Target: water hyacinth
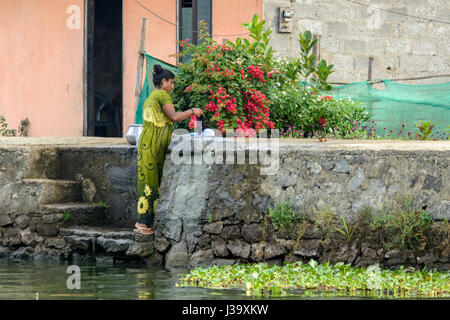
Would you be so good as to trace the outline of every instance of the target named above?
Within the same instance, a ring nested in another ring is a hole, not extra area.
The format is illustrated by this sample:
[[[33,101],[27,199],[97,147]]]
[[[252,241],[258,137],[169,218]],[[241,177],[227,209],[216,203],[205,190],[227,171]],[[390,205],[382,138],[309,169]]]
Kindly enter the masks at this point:
[[[434,270],[427,270],[417,271],[412,268],[402,268],[393,271],[381,268],[376,264],[367,268],[358,268],[342,263],[338,263],[333,266],[328,263],[319,265],[316,261],[312,260],[307,264],[302,264],[301,262],[291,263],[281,266],[263,263],[251,264],[239,264],[231,266],[215,266],[207,268],[199,268],[192,270],[187,274],[180,276],[180,286],[190,286],[224,288],[239,288],[246,291],[247,295],[288,295],[290,290],[303,290],[332,291],[334,295],[349,294],[371,296],[414,297],[450,297],[450,272],[438,272]]]

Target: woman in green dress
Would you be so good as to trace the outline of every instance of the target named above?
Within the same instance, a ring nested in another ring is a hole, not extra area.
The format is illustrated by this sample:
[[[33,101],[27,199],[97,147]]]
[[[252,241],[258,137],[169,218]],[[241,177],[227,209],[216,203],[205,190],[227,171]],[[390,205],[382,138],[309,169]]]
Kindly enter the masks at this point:
[[[171,71],[164,69],[159,65],[155,65],[153,71],[153,82],[156,88],[146,100],[143,107],[143,130],[139,139],[138,146],[138,175],[137,184],[138,204],[137,209],[139,218],[135,225],[134,231],[143,234],[154,234],[153,228],[154,216],[156,212],[157,203],[160,193],[159,187],[161,182],[163,166],[168,147],[170,143],[174,122],[182,121],[193,115],[200,117],[203,113],[202,109],[192,108],[183,112],[176,112],[174,108],[170,94],[174,87],[175,76]]]

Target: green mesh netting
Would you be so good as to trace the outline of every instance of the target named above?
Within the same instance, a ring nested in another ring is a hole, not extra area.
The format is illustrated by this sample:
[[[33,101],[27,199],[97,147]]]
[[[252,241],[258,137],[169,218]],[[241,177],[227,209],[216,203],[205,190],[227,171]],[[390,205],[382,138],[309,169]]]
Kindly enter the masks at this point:
[[[351,98],[352,100],[361,102],[371,115],[371,120],[375,120],[377,124],[376,127],[377,134],[381,136],[389,134],[392,136],[391,129],[396,136],[401,132],[401,137],[408,137],[408,131],[414,135],[417,130],[415,124],[421,120],[430,121],[435,124],[433,131],[434,137],[438,137],[447,129],[450,124],[450,82],[440,84],[422,85],[415,85],[401,84],[388,80],[383,80],[386,90],[376,89],[367,81],[354,83],[337,87],[333,91],[333,97],[341,99]]]
[[[135,116],[136,120],[136,124],[143,124],[142,113],[143,107],[145,100],[149,97],[151,93],[155,88],[153,83],[152,76],[152,71],[155,64],[159,64],[162,68],[167,69],[171,71],[176,75],[178,71],[178,67],[174,66],[156,58],[144,53],[146,62],[146,74],[143,86]]]

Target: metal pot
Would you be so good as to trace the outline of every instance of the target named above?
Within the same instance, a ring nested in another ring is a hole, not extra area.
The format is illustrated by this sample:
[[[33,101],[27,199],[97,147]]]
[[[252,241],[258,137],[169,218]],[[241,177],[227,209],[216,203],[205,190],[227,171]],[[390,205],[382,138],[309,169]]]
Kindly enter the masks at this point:
[[[142,132],[143,128],[142,124],[130,124],[126,134],[126,138],[127,142],[131,145],[137,145],[139,138]]]

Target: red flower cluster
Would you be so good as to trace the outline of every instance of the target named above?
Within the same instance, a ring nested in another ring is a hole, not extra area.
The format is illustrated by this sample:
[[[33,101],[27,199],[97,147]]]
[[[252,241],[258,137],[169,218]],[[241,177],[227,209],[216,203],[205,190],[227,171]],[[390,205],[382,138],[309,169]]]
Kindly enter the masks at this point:
[[[207,47],[207,53],[212,53],[210,52],[220,50],[225,51],[232,51],[232,47],[231,46],[223,45],[219,44],[218,46],[213,46],[212,48],[209,44]]]
[[[324,97],[323,96],[321,100],[323,101],[324,100],[333,100],[333,97],[331,96],[325,96]]]
[[[268,77],[271,78],[273,77],[273,74],[280,73],[281,73],[281,72],[277,70],[273,70],[274,71],[270,71],[268,74]]]
[[[318,121],[321,125],[323,127],[325,127],[327,122],[328,122],[328,119],[319,118]]]
[[[247,78],[246,77],[243,69],[241,67],[240,71],[241,77],[243,79]]]
[[[262,83],[266,82],[263,71],[257,65],[253,65],[248,67],[248,71],[252,76],[255,79],[259,79]]]
[[[189,123],[189,128],[192,129],[196,128],[197,123],[197,119],[195,115],[191,115],[191,117],[190,115],[191,119]]]
[[[250,89],[249,92],[245,93],[244,110],[246,111],[247,115],[246,114],[244,125],[249,128],[261,129],[266,127],[272,129],[274,128],[274,123],[269,121],[269,109],[267,105],[269,101],[264,94],[259,91]]]

